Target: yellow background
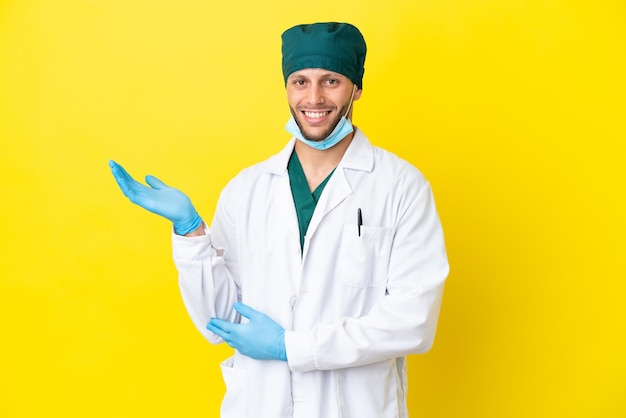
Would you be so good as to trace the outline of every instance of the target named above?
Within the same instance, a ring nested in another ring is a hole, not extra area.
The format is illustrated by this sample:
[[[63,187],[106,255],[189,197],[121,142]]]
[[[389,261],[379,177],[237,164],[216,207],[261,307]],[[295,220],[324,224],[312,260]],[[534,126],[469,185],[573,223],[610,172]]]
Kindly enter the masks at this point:
[[[625,209],[626,5],[622,0],[478,0],[292,1],[0,0],[0,261],[0,417],[217,417],[223,386],[217,363],[230,354],[228,346],[210,346],[191,325],[179,297],[167,222],[129,203],[116,187],[106,161],[117,160],[139,179],[150,172],[186,192],[206,219],[211,218],[219,191],[240,169],[278,152],[289,136],[283,129],[288,114],[280,67],[280,32],[293,24],[329,20],[349,21],[359,26],[369,43],[363,98],[355,105],[355,121],[375,144],[388,148],[418,166],[432,182],[445,231],[451,265],[435,346],[429,354],[410,357],[410,410],[413,417],[626,417]]]

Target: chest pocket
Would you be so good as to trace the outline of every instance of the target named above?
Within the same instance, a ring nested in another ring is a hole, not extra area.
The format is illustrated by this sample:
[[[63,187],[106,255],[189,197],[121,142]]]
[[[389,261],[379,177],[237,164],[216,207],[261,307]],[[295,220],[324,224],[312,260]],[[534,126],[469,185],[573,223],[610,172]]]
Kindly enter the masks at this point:
[[[380,286],[386,283],[387,274],[394,229],[389,227],[361,226],[361,232],[360,237],[355,223],[344,225],[339,253],[337,272],[339,278],[344,284],[354,287],[367,287]]]

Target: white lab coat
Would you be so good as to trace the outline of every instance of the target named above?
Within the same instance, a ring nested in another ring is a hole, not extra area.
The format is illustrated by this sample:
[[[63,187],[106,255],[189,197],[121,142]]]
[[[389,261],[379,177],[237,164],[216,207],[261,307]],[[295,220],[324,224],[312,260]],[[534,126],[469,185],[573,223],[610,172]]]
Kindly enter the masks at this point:
[[[178,270],[183,300],[196,327],[210,342],[217,343],[222,340],[204,327],[211,317],[239,321],[231,305],[238,300],[268,315],[284,328],[288,362],[255,360],[237,353],[222,364],[222,371],[227,390],[221,409],[222,418],[335,418],[394,418],[407,416],[406,401],[407,381],[405,355],[426,352],[432,345],[448,266],[442,231],[429,184],[417,169],[390,153],[371,145],[363,133],[357,130],[352,142],[321,195],[307,231],[302,252],[300,248],[298,223],[287,171],[287,163],[294,146],[293,138],[278,155],[242,171],[222,191],[209,235],[187,239],[173,234],[173,257]],[[359,237],[356,211],[361,208],[363,224]]]

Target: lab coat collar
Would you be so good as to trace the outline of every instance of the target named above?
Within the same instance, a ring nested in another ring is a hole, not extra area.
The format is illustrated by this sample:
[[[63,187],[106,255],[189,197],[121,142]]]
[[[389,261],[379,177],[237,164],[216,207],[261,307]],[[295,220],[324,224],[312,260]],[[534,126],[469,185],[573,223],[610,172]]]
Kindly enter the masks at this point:
[[[339,165],[339,167],[371,172],[374,164],[374,151],[373,147],[363,132],[355,126],[355,132],[351,143],[346,151],[342,160]]]
[[[353,139],[339,165],[339,167],[365,171],[372,171],[373,167],[374,155],[373,147],[363,132],[355,126],[355,131]],[[287,165],[294,148],[296,139],[293,137],[279,153],[269,158],[264,164],[264,168],[271,173],[279,175],[287,175]]]

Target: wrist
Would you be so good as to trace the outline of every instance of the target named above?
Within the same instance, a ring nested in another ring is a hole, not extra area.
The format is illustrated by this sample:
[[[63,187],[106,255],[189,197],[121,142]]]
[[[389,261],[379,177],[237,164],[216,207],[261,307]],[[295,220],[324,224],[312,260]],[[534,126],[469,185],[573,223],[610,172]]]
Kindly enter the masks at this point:
[[[202,221],[199,226],[195,230],[188,233],[183,236],[190,237],[194,237],[206,235],[205,233],[204,224]]]

